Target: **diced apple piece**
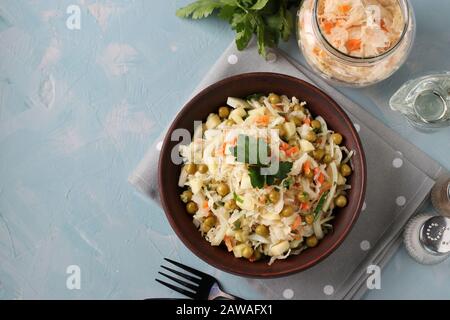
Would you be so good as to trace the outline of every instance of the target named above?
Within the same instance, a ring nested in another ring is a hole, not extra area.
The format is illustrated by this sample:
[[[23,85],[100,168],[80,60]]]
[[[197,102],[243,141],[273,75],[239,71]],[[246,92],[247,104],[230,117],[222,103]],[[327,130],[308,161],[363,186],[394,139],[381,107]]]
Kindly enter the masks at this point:
[[[294,122],[290,121],[284,123],[283,126],[286,132],[286,136],[288,139],[295,135],[296,131],[296,126]]]
[[[227,105],[235,109],[240,108],[251,108],[251,105],[244,100],[239,98],[232,97],[228,97],[227,101]]]
[[[242,117],[244,117],[247,113],[244,108],[240,107],[230,112],[229,118],[235,122],[235,123],[239,124],[243,123],[243,121]]]
[[[301,139],[300,142],[300,147],[302,152],[308,152],[316,150],[312,143],[304,139]]]
[[[287,251],[290,247],[289,242],[286,240],[285,240],[273,246],[269,249],[269,256],[277,256],[281,255]]]
[[[244,174],[242,177],[240,184],[240,188],[243,189],[252,189],[251,180],[248,174]]]
[[[211,113],[208,117],[206,121],[206,127],[209,131],[209,129],[213,129],[217,127],[221,122],[221,121],[218,115],[213,113]]]
[[[250,194],[247,194],[242,197],[242,202],[238,201],[236,201],[237,205],[238,206],[242,209],[250,211],[254,209],[255,205],[255,202],[253,198]]]
[[[203,183],[202,179],[198,178],[192,178],[189,182],[191,189],[194,195],[200,192],[203,185]]]
[[[346,184],[346,179],[347,178],[343,177],[339,172],[337,180],[337,185],[340,185],[338,186]]]
[[[243,249],[248,245],[245,244],[240,244],[233,247],[233,253],[236,258],[240,258],[242,257],[242,253]]]

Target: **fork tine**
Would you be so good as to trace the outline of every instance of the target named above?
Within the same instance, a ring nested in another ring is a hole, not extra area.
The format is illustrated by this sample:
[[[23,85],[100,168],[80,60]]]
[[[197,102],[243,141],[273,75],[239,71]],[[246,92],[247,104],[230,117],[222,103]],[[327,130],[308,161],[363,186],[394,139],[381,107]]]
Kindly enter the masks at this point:
[[[156,281],[165,286],[186,296],[192,299],[195,299],[195,294],[187,290],[183,289],[171,284],[165,282],[158,279],[155,279]]]
[[[160,274],[183,286],[184,286],[196,292],[198,290],[198,286],[187,282],[172,276],[162,272],[157,272]]]
[[[165,269],[175,274],[192,282],[197,284],[199,283],[201,279],[181,272],[167,267],[163,265],[161,265],[161,268]]]
[[[163,259],[179,267],[196,275],[202,278],[211,277],[207,274],[202,272],[185,265],[167,258],[165,258]]]

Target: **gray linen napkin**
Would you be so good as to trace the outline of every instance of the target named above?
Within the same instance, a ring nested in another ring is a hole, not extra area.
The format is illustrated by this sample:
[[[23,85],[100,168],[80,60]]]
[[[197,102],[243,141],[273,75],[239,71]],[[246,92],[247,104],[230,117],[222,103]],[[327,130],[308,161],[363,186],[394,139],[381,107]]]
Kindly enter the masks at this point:
[[[277,299],[287,297],[297,299],[359,299],[367,289],[366,280],[373,271],[369,266],[374,265],[382,268],[395,252],[401,242],[400,236],[403,226],[427,198],[431,189],[440,173],[445,170],[437,163],[384,125],[359,106],[301,65],[292,60],[281,51],[271,52],[267,62],[259,57],[254,46],[240,53],[232,43],[204,78],[193,94],[218,80],[240,73],[260,71],[283,73],[305,80],[319,87],[337,101],[347,112],[359,132],[366,155],[368,171],[368,183],[365,203],[360,218],[341,246],[326,259],[312,268],[298,274],[282,278],[265,280],[248,279],[248,284],[259,288],[267,299]],[[157,175],[157,165],[163,134],[149,150],[138,166],[129,177],[129,182],[140,191],[159,203]]]

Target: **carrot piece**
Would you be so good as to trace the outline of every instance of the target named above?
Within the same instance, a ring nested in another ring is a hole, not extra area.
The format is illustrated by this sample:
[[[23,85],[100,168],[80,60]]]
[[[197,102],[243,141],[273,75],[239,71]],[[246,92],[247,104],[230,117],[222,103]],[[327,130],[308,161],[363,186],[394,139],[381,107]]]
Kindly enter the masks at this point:
[[[219,148],[219,149],[216,150],[216,154],[220,156],[226,155],[225,154],[226,144],[227,144],[226,142],[222,144]]]
[[[308,203],[306,202],[303,203],[301,203],[300,208],[300,209],[304,211],[309,210],[310,207]]]
[[[203,207],[204,209],[208,209],[209,205],[208,207],[208,201],[206,200],[204,201],[203,202]]]
[[[311,170],[310,165],[310,161],[308,160],[306,161],[305,162],[303,166],[303,169],[304,173],[308,174]]]
[[[262,115],[256,118],[256,123],[264,125],[268,125],[270,119],[268,115]]]
[[[316,175],[320,172],[320,168],[319,167],[315,167],[317,168],[314,168],[313,173],[314,171],[314,175]]]
[[[359,39],[349,39],[346,43],[345,45],[347,49],[350,53],[352,51],[359,50],[361,47],[361,40]]]
[[[385,23],[384,19],[381,19],[380,22],[380,27],[383,31],[388,32],[388,30],[385,24]]]
[[[325,33],[330,34],[332,29],[337,25],[333,22],[329,21],[325,21],[323,24],[323,28],[325,32]]]
[[[229,252],[231,252],[233,249],[232,240],[231,242],[231,237],[229,236],[225,236],[224,239],[225,244]]]
[[[299,153],[299,148],[296,146],[294,146],[285,151],[286,155],[288,156],[292,156],[292,155],[297,153],[298,151]]]
[[[285,151],[289,149],[290,147],[291,146],[287,143],[283,141],[281,141],[280,148],[281,150]]]
[[[340,6],[339,7],[339,11],[341,11],[343,13],[348,13],[352,8],[352,6],[348,4],[344,4]]]
[[[317,181],[321,184],[323,184],[324,180],[325,182],[325,177],[322,172],[321,174],[320,172],[320,176],[319,174]]]
[[[298,215],[295,220],[293,224],[291,225],[291,229],[293,230],[298,228],[301,224],[302,223],[302,219],[301,219],[300,215]]]
[[[311,123],[311,119],[308,117],[307,117],[303,120],[304,124],[310,125]]]

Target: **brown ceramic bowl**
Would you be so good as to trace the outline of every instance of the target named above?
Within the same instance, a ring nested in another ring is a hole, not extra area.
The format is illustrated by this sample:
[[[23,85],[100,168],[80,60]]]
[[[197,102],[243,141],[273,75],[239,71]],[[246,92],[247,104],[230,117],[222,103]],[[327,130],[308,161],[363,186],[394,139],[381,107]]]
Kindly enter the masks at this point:
[[[346,114],[337,103],[326,94],[314,86],[294,77],[272,73],[249,73],[234,76],[218,82],[206,88],[189,101],[179,113],[171,125],[164,140],[159,161],[159,178],[160,196],[163,208],[170,223],[175,232],[184,244],[195,254],[209,264],[226,272],[242,276],[264,278],[284,276],[304,270],[314,265],[332,253],[343,241],[358,218],[364,199],[366,183],[366,166],[364,153],[357,133],[352,123]],[[244,97],[254,93],[263,93],[268,94],[272,92],[293,96],[308,103],[308,107],[314,115],[321,115],[332,130],[342,133],[347,149],[356,151],[352,161],[354,166],[354,172],[351,176],[349,182],[352,186],[348,199],[348,204],[345,208],[335,211],[336,216],[333,223],[334,229],[320,241],[317,247],[308,249],[296,256],[291,256],[284,260],[278,260],[269,267],[267,260],[251,262],[245,259],[234,258],[233,254],[227,251],[224,246],[213,247],[203,238],[192,222],[192,217],[186,213],[185,204],[180,200],[179,195],[183,190],[177,186],[181,165],[175,165],[171,160],[171,152],[178,142],[170,140],[172,131],[177,128],[187,128],[192,134],[194,120],[204,121],[209,113],[217,111],[218,107],[224,105],[229,96]]]

